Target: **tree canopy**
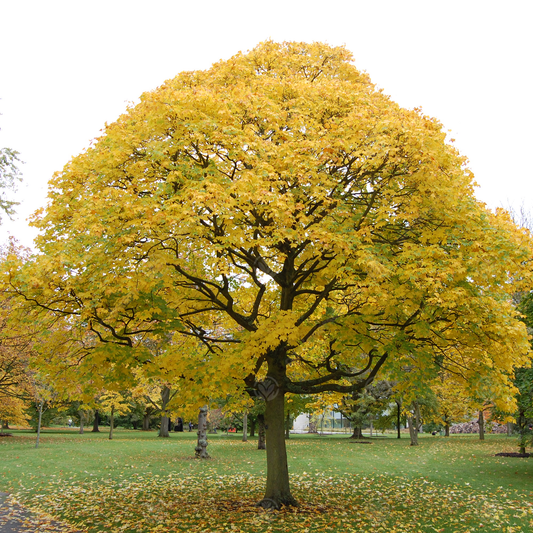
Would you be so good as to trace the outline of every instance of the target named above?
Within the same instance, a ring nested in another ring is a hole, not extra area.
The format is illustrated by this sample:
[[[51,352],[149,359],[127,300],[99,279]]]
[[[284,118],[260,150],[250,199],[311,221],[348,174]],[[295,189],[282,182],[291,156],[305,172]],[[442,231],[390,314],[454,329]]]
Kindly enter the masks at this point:
[[[353,66],[349,50],[320,44],[267,42],[204,71],[184,72],[141,97],[140,103],[128,109],[88,150],[72,159],[51,181],[48,208],[35,216],[40,253],[28,269],[12,275],[12,285],[29,300],[71,322],[83,323],[101,342],[88,349],[85,359],[93,364],[146,365],[181,376],[192,398],[219,397],[221,392],[257,388],[266,375],[277,391],[266,401],[268,473],[266,500],[277,504],[294,503],[289,491],[283,435],[283,394],[288,393],[352,392],[369,384],[380,371],[423,381],[443,367],[472,381],[487,373],[504,389],[515,367],[525,362],[529,349],[525,327],[518,321],[508,295],[530,279],[531,244],[527,232],[517,229],[504,212],[493,214],[474,199],[472,175],[437,120],[398,106]],[[142,342],[149,336],[165,343],[165,358],[153,358]]]

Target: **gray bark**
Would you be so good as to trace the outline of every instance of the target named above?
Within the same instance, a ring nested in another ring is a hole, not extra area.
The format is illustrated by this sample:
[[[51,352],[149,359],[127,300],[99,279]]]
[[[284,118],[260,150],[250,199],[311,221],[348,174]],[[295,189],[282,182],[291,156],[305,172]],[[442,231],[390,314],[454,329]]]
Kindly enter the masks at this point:
[[[38,409],[39,416],[38,418],[37,435],[35,448],[38,448],[40,437],[41,427],[43,408],[43,402],[42,400],[39,404]]]
[[[258,449],[261,450],[266,450],[266,435],[264,415],[263,414],[259,414],[257,418],[258,418]]]
[[[483,411],[481,410],[480,409],[478,418],[479,430],[479,438],[480,440],[484,440],[485,436],[484,421]]]
[[[408,416],[407,419],[408,419],[408,423],[410,436],[410,445],[413,446],[418,446],[418,431],[417,431],[415,418],[412,416]]]
[[[97,408],[95,411],[95,415],[94,419],[92,432],[99,432],[99,412]]]
[[[396,401],[397,407],[397,438],[400,439],[401,439],[401,403],[400,401]]]
[[[208,442],[207,441],[207,407],[203,407],[199,409],[198,424],[198,430],[197,434],[198,436],[197,445],[195,448],[195,454],[196,458],[206,459],[210,457],[207,451]]]
[[[169,418],[166,410],[170,397],[170,389],[166,386],[164,386],[161,392],[161,396],[162,404],[161,406],[162,410],[160,428],[159,437],[169,438]]]
[[[151,418],[152,408],[148,407],[147,407],[144,414],[143,415],[143,420],[142,431],[149,431],[150,429],[150,422]]]
[[[408,419],[410,438],[411,442],[410,443],[411,446],[418,446],[418,429],[420,422],[420,411],[418,402],[414,401],[412,405],[413,411],[414,409],[414,414],[410,413],[409,412]]]
[[[519,415],[517,419],[518,426],[519,430],[519,453],[524,454],[526,453],[526,429],[527,427],[524,410],[519,410]]]
[[[259,505],[268,508],[279,508],[285,505],[297,505],[296,501],[293,497],[290,490],[285,438],[284,394],[280,391],[277,395],[266,400],[266,405],[265,416],[267,443],[266,454],[267,452],[267,478],[265,496]]]
[[[362,428],[360,427],[354,427],[353,430],[353,432],[350,438],[351,439],[363,439],[364,437],[362,433]]]
[[[113,436],[114,422],[114,407],[111,408],[110,419],[110,423],[109,440],[112,440]]]

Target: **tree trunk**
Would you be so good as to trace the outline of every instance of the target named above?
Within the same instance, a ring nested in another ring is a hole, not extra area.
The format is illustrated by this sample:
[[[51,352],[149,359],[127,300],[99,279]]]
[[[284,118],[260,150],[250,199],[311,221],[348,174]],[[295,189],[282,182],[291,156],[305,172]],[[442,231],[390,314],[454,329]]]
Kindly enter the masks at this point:
[[[410,443],[411,446],[418,446],[418,428],[420,417],[420,413],[419,409],[418,402],[414,401],[412,406],[414,413],[409,412],[408,417],[408,421],[410,437],[411,442]]]
[[[245,412],[243,415],[243,435],[242,440],[243,442],[247,442],[248,438],[248,414]]]
[[[479,430],[479,438],[480,440],[484,440],[485,434],[484,421],[484,417],[482,409],[481,411],[480,409],[478,418]]]
[[[416,426],[416,422],[415,417],[411,416],[408,415],[407,419],[409,428],[410,438],[411,442],[410,443],[411,446],[418,446],[418,434]]]
[[[255,436],[256,422],[256,418],[254,417],[252,417],[249,422],[250,430],[250,437],[254,437]]]
[[[519,432],[519,454],[526,454],[526,431],[527,427],[526,423],[525,414],[521,409],[517,420]]]
[[[166,408],[168,404],[170,397],[170,389],[166,386],[164,386],[161,392],[162,408],[161,420],[160,425],[159,437],[168,438],[169,436],[169,418],[167,415]]]
[[[322,435],[324,434],[323,430],[324,428],[325,410],[324,410],[321,417],[321,427],[320,434]]]
[[[4,435],[5,430],[9,430],[10,429],[7,420],[2,420],[1,423],[0,431],[0,435]]]
[[[354,427],[353,430],[353,432],[350,438],[351,439],[361,439],[365,438],[362,433],[362,428],[360,427]]]
[[[512,434],[512,422],[507,422],[507,437],[510,437]]]
[[[417,436],[421,428],[421,420],[420,407],[418,403],[419,402],[414,402],[415,414],[415,419],[416,427],[415,425]]]
[[[400,439],[401,439],[401,402],[397,401],[396,400],[397,408],[397,438]]]
[[[96,409],[94,419],[92,432],[99,432],[99,421],[100,423],[99,417],[99,413],[98,409]]]
[[[150,431],[150,425],[152,409],[153,408],[147,407],[144,414],[143,415],[143,420],[142,431]]]
[[[112,440],[113,436],[114,422],[114,407],[111,408],[110,419],[110,423],[109,440]]]
[[[282,391],[266,399],[265,422],[267,445],[266,451],[267,455],[267,478],[265,494],[263,500],[257,505],[269,509],[278,509],[284,505],[297,505],[296,501],[292,496],[290,491],[287,456],[286,450],[285,437],[284,395]]]
[[[197,434],[198,436],[197,445],[195,448],[195,457],[203,459],[208,459],[209,455],[207,452],[207,448],[208,444],[207,439],[207,407],[202,407],[199,412],[198,423],[198,430]]]
[[[164,413],[161,417],[160,427],[159,431],[158,436],[164,438],[168,438],[169,436],[169,431],[168,427],[169,423],[169,419]]]
[[[79,413],[80,421],[80,425],[79,434],[83,434],[84,432],[84,422],[85,414],[84,410],[81,409],[77,412]]]
[[[290,430],[292,426],[291,421],[290,415],[291,414],[287,413],[285,421],[285,438],[288,439],[290,438]]]
[[[40,437],[41,427],[43,408],[43,402],[42,400],[39,404],[38,409],[39,416],[38,418],[37,435],[35,448],[38,448]]]
[[[258,449],[262,450],[266,450],[266,438],[265,419],[263,414],[259,414],[258,417]]]
[[[447,421],[445,424],[445,436],[448,437],[450,436],[450,425]]]

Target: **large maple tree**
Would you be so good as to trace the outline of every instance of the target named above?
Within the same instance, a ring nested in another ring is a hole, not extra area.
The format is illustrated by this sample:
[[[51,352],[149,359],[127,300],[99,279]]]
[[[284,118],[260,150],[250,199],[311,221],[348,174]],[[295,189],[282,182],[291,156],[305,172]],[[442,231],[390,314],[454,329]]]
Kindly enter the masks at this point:
[[[33,222],[42,231],[37,241],[40,253],[29,268],[13,276],[12,283],[30,301],[90,328],[106,348],[90,350],[85,359],[118,365],[156,364],[162,373],[181,375],[190,396],[203,399],[238,390],[258,391],[266,400],[268,481],[262,506],[292,504],[284,437],[284,393],[314,394],[329,391],[348,394],[369,384],[381,371],[423,379],[443,367],[473,380],[482,373],[490,373],[505,387],[516,365],[522,365],[529,349],[525,329],[518,321],[507,296],[519,281],[528,280],[531,249],[528,234],[516,229],[504,213],[492,214],[474,199],[472,177],[463,158],[447,140],[440,123],[416,110],[403,109],[374,87],[367,75],[357,70],[347,49],[319,44],[264,42],[246,54],[241,53],[204,71],[185,72],[144,95],[85,152],[72,159],[51,181],[48,206]],[[166,342],[165,357],[156,363],[142,346],[148,336]]]

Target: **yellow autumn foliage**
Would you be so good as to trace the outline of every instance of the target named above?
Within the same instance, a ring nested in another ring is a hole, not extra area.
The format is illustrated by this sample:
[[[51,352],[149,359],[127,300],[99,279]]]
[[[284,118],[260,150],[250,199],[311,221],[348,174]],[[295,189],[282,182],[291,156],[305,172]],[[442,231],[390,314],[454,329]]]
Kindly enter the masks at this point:
[[[446,139],[441,123],[417,110],[403,109],[374,87],[367,75],[355,69],[348,49],[320,44],[266,42],[202,71],[184,72],[144,95],[101,135],[87,151],[73,158],[51,181],[47,208],[34,216],[39,253],[26,269],[11,268],[10,283],[17,291],[73,324],[83,324],[105,348],[88,349],[83,364],[145,367],[156,373],[183,376],[180,386],[192,401],[234,394],[269,374],[284,393],[343,393],[363,386],[381,373],[403,382],[433,380],[441,367],[460,373],[469,384],[485,375],[505,393],[514,369],[529,359],[528,338],[508,295],[531,287],[531,235],[515,226],[504,211],[492,213],[474,198],[474,181],[466,161]],[[164,339],[164,356],[154,359],[142,344],[149,338]]]

